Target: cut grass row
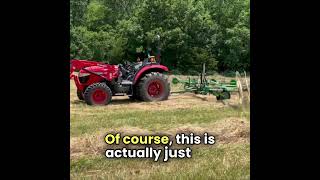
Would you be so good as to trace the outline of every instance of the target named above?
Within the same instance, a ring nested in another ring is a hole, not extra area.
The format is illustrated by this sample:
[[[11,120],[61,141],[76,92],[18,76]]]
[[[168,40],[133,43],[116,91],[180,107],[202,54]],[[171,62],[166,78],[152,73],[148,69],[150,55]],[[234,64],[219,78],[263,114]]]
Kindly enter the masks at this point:
[[[171,109],[155,111],[147,111],[143,110],[127,109],[108,111],[102,111],[94,113],[72,113],[71,116],[71,137],[76,137],[85,134],[91,134],[97,131],[107,129],[121,127],[126,126],[130,126],[137,127],[153,131],[157,131],[162,130],[169,128],[173,128],[185,124],[198,124],[211,123],[223,118],[236,117],[242,118],[244,117],[249,118],[249,112],[244,112],[240,109],[230,108],[232,107],[214,108],[207,107],[199,108],[195,107],[191,109]]]
[[[249,153],[250,149],[248,144],[241,145],[232,145],[220,147],[197,148],[193,150],[192,158],[188,159],[172,159],[165,163],[159,162],[154,162],[151,160],[127,159],[118,159],[110,160],[103,157],[99,157],[95,156],[91,157],[86,157],[76,160],[71,161],[71,178],[74,179],[215,179],[219,180],[232,179],[249,179],[250,159]]]

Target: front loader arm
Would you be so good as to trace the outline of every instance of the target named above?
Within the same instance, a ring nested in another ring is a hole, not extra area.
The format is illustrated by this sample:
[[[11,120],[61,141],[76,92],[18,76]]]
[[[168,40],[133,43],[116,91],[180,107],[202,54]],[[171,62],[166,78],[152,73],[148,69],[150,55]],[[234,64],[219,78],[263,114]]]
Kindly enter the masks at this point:
[[[82,69],[83,68],[91,66],[103,65],[105,63],[92,61],[84,60],[77,60],[75,59],[70,61],[70,79],[72,79],[74,75],[73,74],[74,71],[78,71]]]

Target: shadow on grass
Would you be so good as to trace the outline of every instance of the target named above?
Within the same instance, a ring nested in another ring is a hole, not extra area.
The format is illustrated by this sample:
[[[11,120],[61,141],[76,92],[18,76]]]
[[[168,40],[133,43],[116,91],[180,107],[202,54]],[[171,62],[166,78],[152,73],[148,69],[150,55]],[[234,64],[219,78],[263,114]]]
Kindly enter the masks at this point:
[[[70,104],[85,104],[85,102],[80,100],[75,100],[70,102],[72,103]]]
[[[111,105],[115,105],[130,104],[132,103],[139,104],[143,102],[138,100],[124,99],[114,99],[113,101],[112,99]]]
[[[138,104],[143,102],[138,100],[124,99],[114,99],[107,105],[117,105],[128,104],[133,103]],[[71,101],[71,104],[81,104],[85,105],[86,103],[85,101],[79,100],[78,100]]]
[[[227,105],[227,106],[232,108],[236,110],[245,110],[249,109],[250,105],[249,103],[245,102],[242,104],[236,103],[238,104],[230,104],[229,102],[225,101],[221,101],[221,103],[225,104],[223,105]]]
[[[201,97],[196,95],[198,94],[192,94],[191,96],[199,99],[203,101],[208,101],[208,98],[206,97]]]

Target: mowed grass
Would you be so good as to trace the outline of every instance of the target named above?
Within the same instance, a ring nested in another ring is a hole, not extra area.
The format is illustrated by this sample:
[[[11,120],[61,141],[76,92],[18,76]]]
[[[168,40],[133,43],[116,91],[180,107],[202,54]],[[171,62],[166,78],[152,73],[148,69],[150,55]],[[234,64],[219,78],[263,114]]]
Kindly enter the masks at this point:
[[[74,179],[165,179],[219,179],[234,180],[249,179],[249,171],[250,167],[249,160],[249,145],[235,145],[237,146],[232,146],[216,148],[214,146],[205,148],[197,148],[193,149],[193,156],[189,159],[172,159],[167,162],[155,162],[151,160],[128,159],[114,160],[108,160],[103,157],[86,157],[72,161],[71,164],[71,178]]]
[[[70,108],[71,112],[70,130],[71,138],[78,139],[90,137],[98,138],[102,131],[106,133],[112,129],[128,129],[132,128],[145,130],[151,132],[164,132],[187,125],[191,127],[204,128],[211,128],[208,125],[221,122],[229,118],[237,118],[249,122],[250,108],[243,108],[237,105],[237,99],[234,98],[228,101],[227,105],[217,101],[213,96],[197,96],[190,94],[174,95],[170,96],[169,100],[160,102],[142,102],[130,101],[126,96],[122,97],[114,97],[112,103],[107,106],[88,106],[83,102],[78,100],[76,94],[76,88],[72,80],[70,90],[71,100]],[[218,144],[210,146],[193,147],[192,159],[172,159],[167,162],[153,162],[152,160],[130,159],[120,159],[114,160],[106,159],[102,154],[86,154],[71,158],[71,178],[74,179],[249,179],[250,155],[250,146],[248,141],[238,143],[234,143]],[[172,91],[179,90],[179,86],[171,86]],[[78,144],[71,144],[71,148],[78,146]]]
[[[191,123],[201,124],[205,126],[205,123],[210,123],[218,120],[223,118],[234,117],[240,117],[242,112],[238,110],[229,108],[222,108],[218,109],[208,108],[196,108],[192,109],[173,109],[153,111],[136,110],[132,109],[127,109],[112,111],[105,110],[90,114],[81,113],[77,114],[76,113],[71,115],[73,121],[71,127],[71,137],[78,136],[84,134],[90,134],[94,133],[99,130],[122,127],[123,126],[130,126],[142,128],[154,131],[158,131],[170,128],[178,127],[184,124],[193,124]]]

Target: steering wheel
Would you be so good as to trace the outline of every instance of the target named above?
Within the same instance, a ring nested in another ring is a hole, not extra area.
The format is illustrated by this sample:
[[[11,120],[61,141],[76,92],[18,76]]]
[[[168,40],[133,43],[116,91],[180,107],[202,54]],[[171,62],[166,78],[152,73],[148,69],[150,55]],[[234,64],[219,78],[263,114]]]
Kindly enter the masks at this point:
[[[129,61],[125,60],[124,62],[124,66],[123,66],[125,69],[130,71],[133,67],[133,64]]]
[[[129,63],[126,59],[123,64],[125,65],[129,64]]]

